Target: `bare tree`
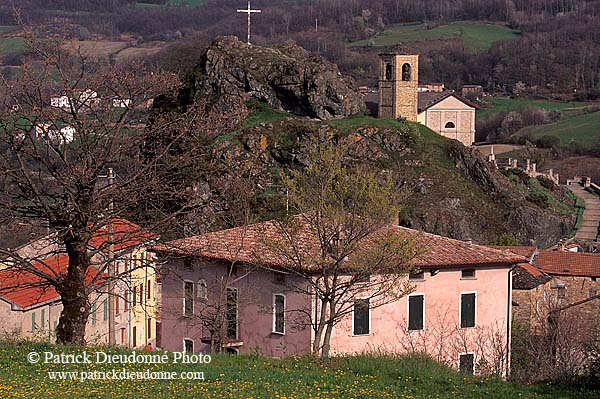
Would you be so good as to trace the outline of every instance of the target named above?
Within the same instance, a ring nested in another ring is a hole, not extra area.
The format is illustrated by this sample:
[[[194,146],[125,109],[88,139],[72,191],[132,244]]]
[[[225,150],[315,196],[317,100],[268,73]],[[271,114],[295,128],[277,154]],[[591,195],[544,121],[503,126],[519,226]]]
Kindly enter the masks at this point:
[[[329,138],[308,140],[303,170],[292,170],[283,180],[290,212],[299,214],[277,224],[278,238],[264,239],[271,252],[284,260],[286,272],[300,278],[290,288],[315,300],[311,309],[289,309],[288,313],[303,314],[310,325],[314,332],[313,353],[328,357],[333,328],[353,311],[356,298],[360,298],[371,309],[393,302],[410,292],[412,288],[405,277],[411,269],[410,262],[420,251],[414,240],[388,230],[398,210],[396,190],[388,176],[377,176],[365,166],[348,165],[348,144],[334,142]],[[257,264],[264,263],[258,254]]]
[[[192,158],[199,152],[179,153],[176,148],[181,138],[196,132],[213,132],[222,127],[222,123],[192,109],[185,113],[153,114],[151,131],[146,126],[148,103],[159,94],[175,96],[180,85],[175,75],[145,68],[142,64],[114,65],[90,59],[78,52],[69,52],[61,42],[41,42],[29,35],[31,49],[35,57],[24,65],[22,75],[15,81],[1,80],[2,88],[8,95],[0,119],[0,183],[3,189],[0,195],[0,214],[4,221],[30,226],[44,225],[56,238],[55,245],[34,256],[21,256],[17,251],[6,249],[0,250],[10,268],[35,276],[39,283],[54,287],[61,297],[63,307],[57,332],[58,342],[84,343],[86,321],[90,312],[89,294],[100,284],[108,283],[109,262],[106,257],[93,269],[89,269],[98,254],[111,252],[114,248],[126,246],[138,232],[118,235],[110,231],[112,218],[135,215],[140,202],[154,206],[143,210],[149,215],[147,228],[156,230],[188,208],[194,200],[194,190],[186,190],[172,183],[173,178],[164,172],[166,166],[178,165],[184,170],[195,164]],[[67,253],[68,269],[62,272],[44,264],[43,260],[55,253]],[[99,234],[106,234],[106,239],[93,246],[92,239]],[[178,206],[161,207],[167,198]],[[157,137],[169,137],[169,140],[150,140]]]

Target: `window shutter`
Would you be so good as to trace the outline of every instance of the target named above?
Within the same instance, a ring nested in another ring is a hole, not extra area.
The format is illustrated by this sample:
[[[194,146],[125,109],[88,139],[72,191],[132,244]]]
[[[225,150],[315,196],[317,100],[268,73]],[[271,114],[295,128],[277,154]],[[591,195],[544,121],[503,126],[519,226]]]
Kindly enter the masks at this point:
[[[424,325],[423,315],[424,297],[423,295],[415,295],[409,297],[409,321],[408,330],[422,330]]]
[[[475,293],[471,293],[467,294],[461,294],[461,328],[475,327]]]

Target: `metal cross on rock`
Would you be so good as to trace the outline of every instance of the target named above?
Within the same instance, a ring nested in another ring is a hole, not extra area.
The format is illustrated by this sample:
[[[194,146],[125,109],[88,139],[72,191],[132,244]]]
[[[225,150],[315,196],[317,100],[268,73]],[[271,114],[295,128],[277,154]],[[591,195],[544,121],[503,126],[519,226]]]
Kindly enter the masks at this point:
[[[248,5],[247,9],[238,9],[237,12],[240,13],[246,13],[248,14],[247,21],[248,26],[247,37],[247,44],[249,45],[251,44],[250,40],[251,36],[251,14],[254,13],[261,13],[261,10],[255,10],[251,9],[251,7],[250,0],[248,0]]]

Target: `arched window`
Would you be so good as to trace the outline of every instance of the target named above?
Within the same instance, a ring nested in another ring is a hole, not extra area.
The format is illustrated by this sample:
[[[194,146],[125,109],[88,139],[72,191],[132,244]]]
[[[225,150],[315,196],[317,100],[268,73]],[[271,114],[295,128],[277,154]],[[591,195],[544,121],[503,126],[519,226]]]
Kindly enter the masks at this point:
[[[202,279],[198,281],[197,286],[197,297],[203,299],[207,299],[207,293],[208,295],[207,289],[207,285],[206,280]]]
[[[410,81],[411,79],[411,68],[410,64],[406,63],[402,65],[402,80],[405,81]]]
[[[392,64],[388,63],[385,63],[385,80],[390,81],[393,79],[393,73]]]
[[[452,122],[450,121],[446,123],[445,128],[448,129],[453,129],[455,128],[455,124]]]

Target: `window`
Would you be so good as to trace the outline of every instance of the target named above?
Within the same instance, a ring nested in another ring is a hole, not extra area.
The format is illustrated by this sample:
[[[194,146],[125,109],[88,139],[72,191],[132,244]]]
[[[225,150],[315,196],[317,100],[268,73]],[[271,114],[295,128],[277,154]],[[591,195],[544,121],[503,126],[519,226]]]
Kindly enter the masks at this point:
[[[103,302],[103,320],[106,321],[108,320],[108,299]]]
[[[136,326],[133,326],[132,333],[132,346],[135,348],[137,345],[137,330]]]
[[[153,319],[149,318],[147,320],[147,339],[150,339],[152,336],[152,320]]]
[[[238,296],[237,289],[233,288],[226,288],[226,334],[227,338],[232,339],[238,339],[238,311],[237,306]]]
[[[475,269],[463,269],[461,272],[461,278],[464,279],[475,279],[476,275],[475,274]]]
[[[145,284],[141,283],[139,285],[139,301],[141,306],[143,303],[144,296],[143,293],[144,289],[144,285]]]
[[[473,375],[474,371],[474,354],[472,353],[462,353],[464,354],[460,354],[459,361],[459,370],[464,373]]]
[[[184,351],[188,353],[193,353],[194,351],[194,341],[190,339],[184,339]]]
[[[124,311],[128,311],[128,303],[129,305],[128,293],[129,292],[125,291],[123,293],[123,307]]]
[[[424,295],[420,294],[416,295],[410,295],[408,298],[408,331],[423,330],[424,328]]]
[[[184,315],[189,316],[193,315],[194,311],[194,283],[189,281],[184,281],[184,290],[183,307]]]
[[[595,288],[590,288],[588,292],[588,298],[590,298],[594,297],[598,295],[597,289]]]
[[[274,283],[279,284],[285,284],[286,282],[286,274],[284,273],[279,273],[275,272],[274,281]]]
[[[393,68],[392,64],[386,62],[385,65],[385,80],[389,81],[393,80]]]
[[[121,333],[121,345],[126,345],[127,343],[127,336],[125,327],[120,329]]]
[[[146,291],[147,295],[147,299],[151,299],[151,280],[147,280],[147,287]]]
[[[406,63],[402,65],[402,80],[405,81],[410,81],[411,79],[411,68],[410,64]]]
[[[460,327],[463,328],[475,327],[476,303],[476,293],[461,293],[460,322]]]
[[[354,315],[353,320],[353,335],[368,335],[370,332],[370,328],[369,299],[356,299],[354,302],[354,307],[353,311]]]
[[[282,294],[274,294],[274,319],[273,332],[281,334],[285,334],[285,296]]]
[[[40,327],[43,331],[45,327],[45,309],[41,309],[41,314]]]
[[[409,280],[424,280],[424,273],[423,271],[419,271],[421,272],[411,273],[409,275]]]
[[[137,295],[137,288],[135,285],[133,288],[132,302],[133,300],[132,306],[136,307]]]
[[[452,122],[450,121],[445,124],[445,129],[453,129],[455,128],[455,124]]]
[[[97,319],[96,313],[97,307],[95,302],[92,306],[92,311],[91,309],[92,315],[92,325],[96,325]]]
[[[35,312],[32,312],[31,323],[31,332],[35,332],[36,327],[36,323],[35,321],[36,317],[35,316]]]
[[[203,299],[207,299],[207,284],[206,280],[202,279],[198,281],[197,286],[197,297]]]

